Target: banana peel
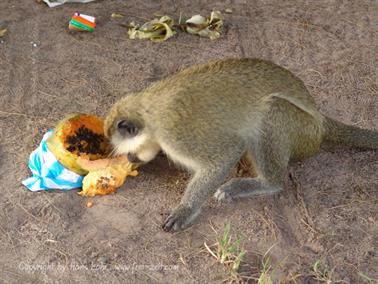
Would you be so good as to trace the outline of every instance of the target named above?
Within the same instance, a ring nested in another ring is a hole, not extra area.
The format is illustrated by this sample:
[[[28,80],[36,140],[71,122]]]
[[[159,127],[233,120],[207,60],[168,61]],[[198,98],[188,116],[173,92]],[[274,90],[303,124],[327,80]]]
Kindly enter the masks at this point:
[[[186,21],[186,32],[198,35],[202,37],[207,37],[213,40],[219,38],[222,30],[223,24],[223,19],[222,15],[220,11],[212,11],[210,17],[204,17],[200,15],[195,15]]]
[[[6,36],[4,35],[7,33],[7,29],[6,28],[2,28],[0,25],[0,37]]]
[[[171,37],[176,33],[173,29],[174,22],[173,19],[168,16],[164,16],[159,19],[155,19],[146,23],[139,27],[139,26],[132,22],[128,31],[129,39],[149,39],[154,42],[161,42],[166,40]]]
[[[137,165],[130,163],[125,156],[121,156],[111,159],[102,159],[91,161],[87,159],[80,157],[77,160],[78,165],[89,173],[84,177],[83,182],[82,191],[78,192],[79,195],[91,197],[97,195],[105,195],[113,193],[117,191],[117,189],[123,185],[127,176],[135,176],[139,173],[136,171]]]
[[[175,28],[179,28],[188,33],[210,38],[212,40],[219,38],[222,31],[223,23],[223,17],[221,11],[212,11],[209,17],[204,17],[200,15],[194,15],[183,24],[181,24],[181,13],[178,25],[174,25],[174,20],[170,17],[166,15],[163,16],[159,19],[154,19],[151,21],[145,23],[141,26],[132,22],[128,26],[128,35],[130,39],[149,39],[155,42],[161,42],[166,40],[176,34]],[[226,9],[225,13],[232,13],[232,9]],[[158,16],[159,12],[155,14]]]

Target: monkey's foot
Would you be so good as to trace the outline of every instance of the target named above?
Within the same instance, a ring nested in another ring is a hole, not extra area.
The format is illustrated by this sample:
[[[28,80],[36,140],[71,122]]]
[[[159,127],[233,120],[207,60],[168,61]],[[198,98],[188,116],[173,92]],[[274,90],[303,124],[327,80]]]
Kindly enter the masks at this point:
[[[173,209],[171,213],[165,221],[162,227],[164,231],[168,232],[169,231],[178,231],[187,228],[198,215],[200,212],[200,210],[194,210],[194,209],[180,204],[180,205]]]
[[[231,202],[233,200],[233,196],[232,195],[228,190],[224,190],[221,188],[220,188],[215,192],[214,197],[220,202]]]
[[[270,185],[262,182],[262,181],[255,178],[234,178],[229,181],[223,185],[215,192],[214,196],[218,201],[222,202],[227,201],[231,201],[236,198],[241,198],[246,197],[266,195],[275,193],[281,191],[282,187]]]

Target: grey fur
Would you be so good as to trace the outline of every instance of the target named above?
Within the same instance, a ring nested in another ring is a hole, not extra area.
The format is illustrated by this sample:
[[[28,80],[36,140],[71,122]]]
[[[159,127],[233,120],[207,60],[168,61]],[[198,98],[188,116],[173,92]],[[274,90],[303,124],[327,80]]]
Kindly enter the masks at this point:
[[[105,132],[111,138],[118,153],[133,153],[141,160],[149,161],[161,150],[165,152],[169,158],[191,171],[193,176],[180,203],[172,212],[162,226],[166,231],[184,229],[193,222],[204,202],[213,194],[220,200],[249,196],[274,193],[282,190],[289,161],[304,159],[317,153],[323,141],[335,144],[343,144],[373,149],[378,147],[378,135],[376,131],[365,130],[335,122],[318,112],[313,99],[302,82],[290,72],[272,63],[256,59],[230,59],[192,67],[152,85],[143,91],[126,96],[114,105],[105,120]],[[231,170],[246,152],[251,153],[254,170],[257,174],[257,178],[241,179],[233,179],[222,185]],[[130,120],[141,126],[136,138],[130,139],[121,135],[117,130],[116,123],[121,120]],[[363,139],[356,137],[363,135]]]

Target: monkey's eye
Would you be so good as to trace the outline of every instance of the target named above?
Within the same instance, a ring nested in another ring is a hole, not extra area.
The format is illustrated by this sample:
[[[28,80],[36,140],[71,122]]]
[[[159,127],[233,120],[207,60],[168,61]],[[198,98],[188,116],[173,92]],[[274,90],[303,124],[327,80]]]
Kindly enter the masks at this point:
[[[133,137],[137,135],[139,130],[138,128],[133,122],[125,120],[122,120],[117,123],[117,128],[119,133],[124,136],[129,137]]]

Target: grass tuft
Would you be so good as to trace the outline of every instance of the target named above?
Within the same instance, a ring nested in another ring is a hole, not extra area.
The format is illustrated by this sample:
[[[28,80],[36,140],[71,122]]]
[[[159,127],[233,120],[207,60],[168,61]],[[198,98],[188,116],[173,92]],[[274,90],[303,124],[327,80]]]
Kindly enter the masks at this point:
[[[246,251],[241,247],[240,243],[240,239],[233,240],[230,233],[231,229],[230,223],[226,223],[222,236],[218,239],[216,243],[210,246],[204,243],[206,250],[219,262],[226,266],[230,269],[230,273],[233,279],[239,279],[238,273],[241,263],[246,253]]]

